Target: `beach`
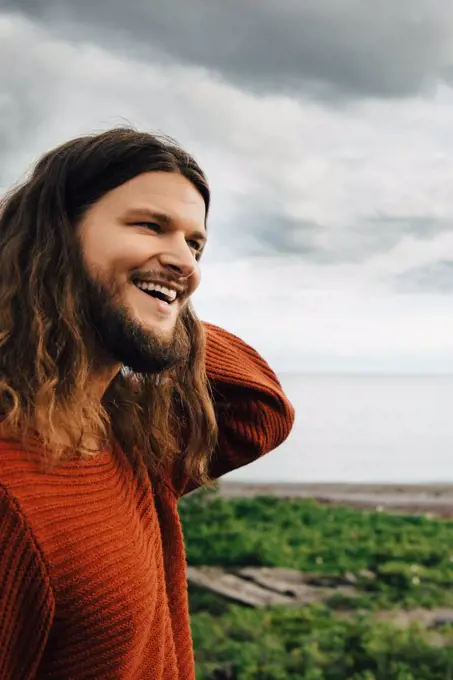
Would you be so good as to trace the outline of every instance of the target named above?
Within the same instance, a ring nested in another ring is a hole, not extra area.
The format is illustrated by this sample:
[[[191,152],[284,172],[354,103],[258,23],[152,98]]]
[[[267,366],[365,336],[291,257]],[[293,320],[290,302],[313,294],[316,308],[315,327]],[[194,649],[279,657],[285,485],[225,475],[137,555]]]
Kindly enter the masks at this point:
[[[264,483],[242,482],[223,480],[219,486],[219,492],[223,498],[249,498],[262,495],[267,495],[291,499],[313,499],[325,503],[347,505],[364,509],[374,509],[415,514],[431,514],[437,516],[449,518],[453,517],[453,484],[390,484],[328,483]]]

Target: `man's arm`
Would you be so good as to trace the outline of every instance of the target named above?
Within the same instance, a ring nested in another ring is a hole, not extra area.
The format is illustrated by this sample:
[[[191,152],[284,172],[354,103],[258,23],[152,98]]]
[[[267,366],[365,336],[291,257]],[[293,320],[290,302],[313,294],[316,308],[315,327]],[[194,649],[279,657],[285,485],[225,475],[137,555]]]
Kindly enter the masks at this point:
[[[261,356],[253,349],[237,337],[211,324],[205,324],[207,340],[206,357],[206,368],[212,389],[219,430],[218,444],[211,460],[209,472],[211,478],[215,479],[233,470],[241,467],[255,460],[279,446],[288,437],[294,422],[294,410],[284,393],[275,374]],[[187,479],[180,489],[181,495],[193,490],[197,485]]]

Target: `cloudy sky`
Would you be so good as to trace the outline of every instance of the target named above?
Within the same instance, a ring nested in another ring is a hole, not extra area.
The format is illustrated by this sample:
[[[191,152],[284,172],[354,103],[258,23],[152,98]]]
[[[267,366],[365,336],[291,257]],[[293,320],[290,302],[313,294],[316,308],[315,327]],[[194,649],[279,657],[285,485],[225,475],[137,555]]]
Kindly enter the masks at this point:
[[[357,0],[171,0],[159,4],[144,0],[77,0],[0,0],[0,193],[17,181],[44,150],[73,136],[122,124],[170,134],[197,157],[212,183],[213,205],[209,228],[211,237],[204,265],[204,281],[195,301],[200,316],[237,333],[256,346],[280,371],[453,371],[453,5],[442,0],[383,0],[378,4]]]

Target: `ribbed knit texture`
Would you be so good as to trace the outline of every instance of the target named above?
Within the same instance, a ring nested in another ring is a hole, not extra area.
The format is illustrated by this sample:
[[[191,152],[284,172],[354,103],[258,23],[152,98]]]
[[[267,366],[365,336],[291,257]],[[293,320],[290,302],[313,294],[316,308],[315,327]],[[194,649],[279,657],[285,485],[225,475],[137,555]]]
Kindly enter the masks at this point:
[[[165,483],[137,482],[128,459],[118,447],[91,460],[65,463],[51,473],[40,472],[38,457],[9,442],[0,442],[0,680],[194,680],[195,674],[188,608],[184,543],[177,508],[178,497],[194,487],[176,468]],[[273,372],[255,352],[236,337],[208,324],[207,372],[213,386],[220,431],[219,446],[212,463],[213,478],[245,464],[278,446],[291,431],[294,414]]]

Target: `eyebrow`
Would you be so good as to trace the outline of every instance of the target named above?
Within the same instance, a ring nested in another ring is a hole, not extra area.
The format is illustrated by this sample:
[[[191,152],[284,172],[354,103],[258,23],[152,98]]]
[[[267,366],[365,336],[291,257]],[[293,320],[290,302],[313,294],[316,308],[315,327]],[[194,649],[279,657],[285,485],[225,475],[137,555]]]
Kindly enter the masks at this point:
[[[150,220],[165,225],[170,225],[174,222],[170,216],[164,212],[152,210],[148,208],[137,208],[129,210],[126,214],[126,219],[142,219]],[[207,240],[206,234],[198,230],[190,232],[191,237],[197,239],[203,244],[205,244]]]

